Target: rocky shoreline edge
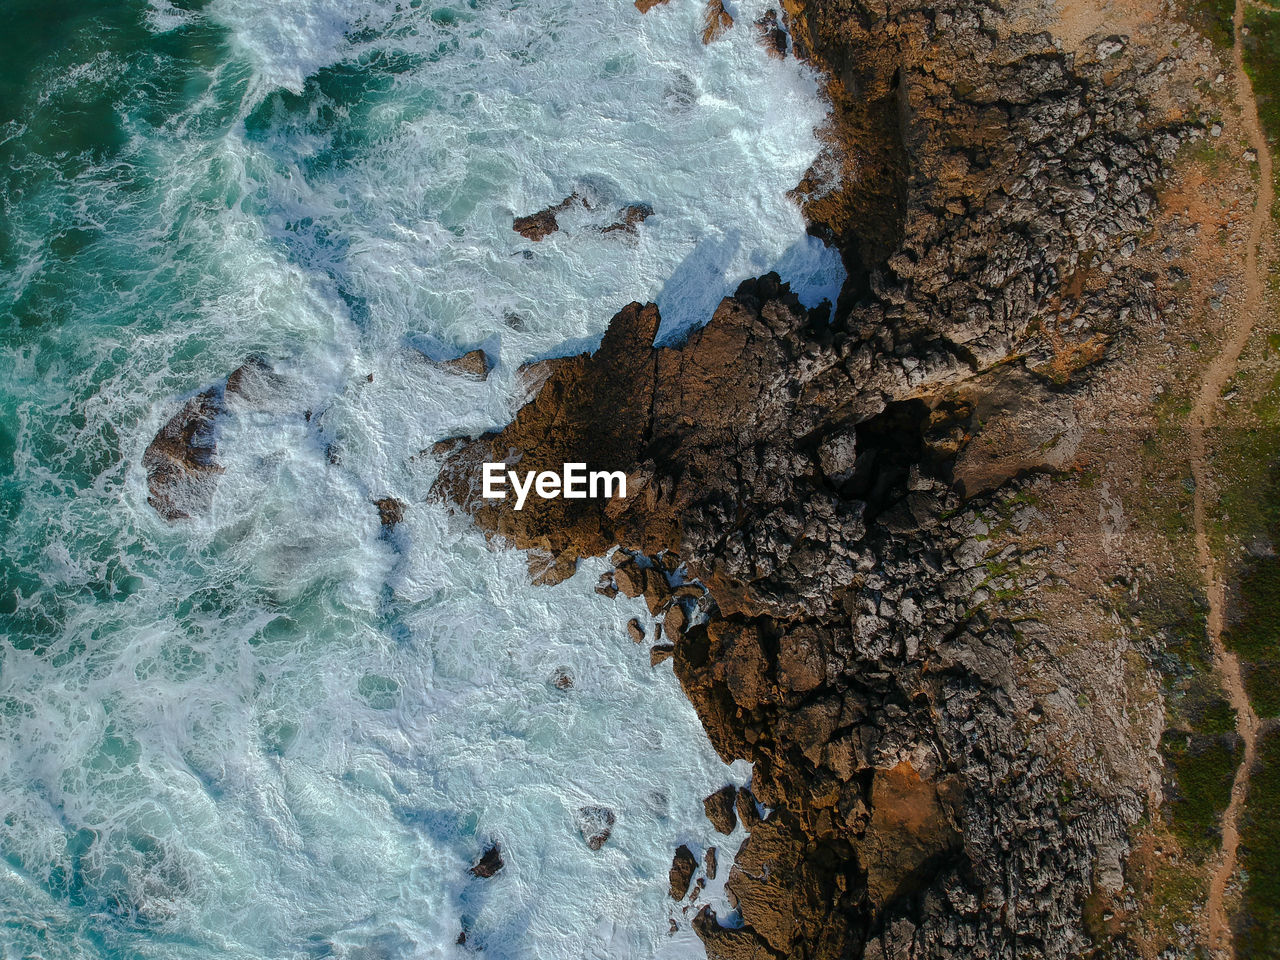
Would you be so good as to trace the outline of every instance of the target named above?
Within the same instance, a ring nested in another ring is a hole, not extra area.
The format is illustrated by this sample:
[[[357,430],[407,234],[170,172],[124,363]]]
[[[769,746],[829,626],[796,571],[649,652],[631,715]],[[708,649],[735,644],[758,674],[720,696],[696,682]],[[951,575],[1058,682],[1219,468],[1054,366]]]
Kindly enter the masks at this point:
[[[1069,691],[1075,664],[1045,667],[1079,625],[1047,618],[1074,568],[1040,543],[1069,512],[1044,504],[1047,477],[1075,469],[1167,329],[1190,320],[1158,258],[1177,235],[1159,200],[1183,148],[1207,136],[1213,111],[1203,75],[1214,55],[1192,30],[1173,23],[1154,36],[1058,31],[1031,5],[998,8],[974,1],[873,7],[857,0],[787,0],[783,6],[791,50],[821,70],[833,111],[824,154],[795,192],[816,235],[840,249],[850,276],[834,309],[807,310],[775,274],[745,281],[685,343],[655,348],[657,306],[632,303],[616,315],[596,352],[542,362],[524,371],[529,400],[502,431],[438,443],[444,463],[431,495],[467,511],[479,526],[529,554],[531,573],[548,584],[571,575],[579,558],[614,551],[615,571],[600,589],[644,596],[661,623],[677,675],[720,756],[754,763],[753,797],[773,812],[754,821],[725,887],[742,923],[727,927],[706,910],[694,922],[711,958],[1069,957],[1091,954],[1110,930],[1089,915],[1125,915],[1132,827],[1150,807],[1159,706],[1136,715],[1039,689],[1026,678],[1046,669]],[[535,471],[574,461],[629,474],[626,502],[531,501],[521,513],[479,496],[480,464],[515,457]],[[153,502],[163,515],[165,484],[211,482],[216,473],[206,424],[236,392],[229,385],[193,399],[147,450]],[[525,219],[527,229],[548,233],[572,198]],[[672,861],[672,896],[693,854]],[[760,34],[781,55],[776,17]],[[1151,653],[1127,638],[1117,655]],[[627,208],[618,230],[643,222]]]

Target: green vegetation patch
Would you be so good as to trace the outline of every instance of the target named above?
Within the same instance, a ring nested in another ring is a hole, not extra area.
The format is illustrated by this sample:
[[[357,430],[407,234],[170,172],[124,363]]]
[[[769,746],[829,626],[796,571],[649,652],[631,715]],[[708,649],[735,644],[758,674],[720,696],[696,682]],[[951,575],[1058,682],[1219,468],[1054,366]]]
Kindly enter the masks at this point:
[[[1233,22],[1234,4],[1233,0],[1191,0],[1185,7],[1184,15],[1187,21],[1209,39],[1220,49],[1230,49],[1233,44]]]
[[[1258,104],[1259,116],[1266,135],[1273,149],[1280,147],[1280,14],[1250,8],[1246,13],[1245,24],[1248,32],[1243,39],[1245,68],[1250,77]]]
[[[1236,919],[1236,956],[1260,958],[1280,956],[1280,818],[1276,815],[1280,807],[1280,732],[1273,730],[1260,741],[1255,769],[1252,773],[1249,796],[1242,820],[1240,862],[1247,875],[1241,914]]]

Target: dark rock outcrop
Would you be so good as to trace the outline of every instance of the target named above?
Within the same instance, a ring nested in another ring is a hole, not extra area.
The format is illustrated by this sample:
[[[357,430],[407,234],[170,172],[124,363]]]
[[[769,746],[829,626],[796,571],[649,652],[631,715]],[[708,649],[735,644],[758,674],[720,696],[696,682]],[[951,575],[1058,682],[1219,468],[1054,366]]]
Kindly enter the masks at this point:
[[[251,409],[268,401],[281,382],[266,360],[251,356],[220,384],[208,388],[186,402],[179,411],[162,426],[144,452],[143,465],[147,472],[148,502],[164,520],[176,521],[206,512],[211,505],[218,477],[224,470],[216,460],[219,422],[231,405]]]
[[[1019,716],[1016,665],[1026,626],[994,598],[975,518],[1030,470],[1051,469],[1070,443],[1072,405],[1123,346],[1126,329],[1154,318],[1153,282],[1130,257],[1154,218],[1159,182],[1194,125],[1184,112],[1150,109],[1176,70],[1166,53],[1132,44],[1106,63],[1059,49],[1046,34],[1022,32],[1015,14],[963,1],[934,5],[786,2],[794,50],[825,67],[836,114],[828,153],[796,191],[816,232],[840,248],[850,275],[834,312],[807,310],[774,274],[744,282],[686,342],[654,348],[658,308],[631,303],[614,317],[597,351],[562,360],[508,427],[459,446],[444,465],[434,491],[516,546],[565,559],[623,548],[613,580],[626,596],[644,596],[656,615],[676,598],[653,579],[664,555],[675,554],[707,592],[699,615],[673,634],[675,670],[720,756],[754,763],[753,788],[733,805],[750,831],[726,883],[742,925],[723,929],[708,910],[694,921],[711,957],[1068,958],[1088,948],[1081,908],[1092,888],[1099,847],[1121,842],[1145,798],[1118,788],[1063,790],[1066,773],[1028,739]],[[522,513],[476,497],[480,463],[514,456],[525,469],[553,469],[572,461],[628,474],[627,500],[531,502]],[[1202,96],[1180,76],[1177,96],[1190,106]],[[760,820],[753,795],[773,812]],[[1017,411],[1035,403],[1041,420]]]
[[[669,873],[669,895],[672,900],[679,901],[683,900],[687,893],[697,868],[697,861],[688,846],[682,844],[675,853]]]
[[[703,802],[704,811],[708,819],[719,833],[726,834],[732,833],[737,823],[736,807],[737,790],[732,784],[726,786],[705,798]]]
[[[575,205],[588,206],[587,200],[576,192],[574,192],[559,202],[532,214],[515,218],[512,228],[527,239],[537,242],[559,230],[558,216]]]
[[[406,505],[398,499],[393,497],[384,497],[373,502],[378,511],[380,522],[383,529],[388,532],[392,530],[403,521]]]
[[[486,850],[478,862],[470,868],[470,873],[474,876],[485,879],[491,878],[504,867],[504,863],[499,844],[493,842]]]

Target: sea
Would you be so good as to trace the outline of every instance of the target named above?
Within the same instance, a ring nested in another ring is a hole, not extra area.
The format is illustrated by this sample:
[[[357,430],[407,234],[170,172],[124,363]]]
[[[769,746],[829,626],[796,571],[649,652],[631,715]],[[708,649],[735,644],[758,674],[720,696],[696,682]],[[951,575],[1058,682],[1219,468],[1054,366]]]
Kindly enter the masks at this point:
[[[434,442],[505,425],[524,398],[514,371],[525,361],[594,349],[613,314],[631,300],[658,302],[665,343],[700,325],[742,279],[776,269],[810,306],[835,297],[844,276],[838,257],[810,235],[789,193],[816,160],[828,109],[807,66],[767,56],[754,25],[767,2],[727,2],[736,24],[717,42],[702,44],[702,0],[671,0],[643,15],[627,0],[0,0],[0,957],[50,960],[352,958],[694,958],[706,955],[689,922],[704,902],[733,924],[723,884],[744,829],[723,837],[705,819],[701,798],[727,784],[749,783],[751,767],[717,757],[671,669],[626,635],[628,619],[648,620],[644,602],[595,593],[606,559],[586,559],[567,582],[535,587],[523,558],[427,494],[440,465]],[[216,489],[209,510],[169,523],[148,505],[143,452],[163,422],[254,354],[279,374],[269,401],[232,410],[219,424]],[[677,845],[719,849],[720,872],[692,904],[668,898],[668,870]],[[535,244],[512,230],[512,221],[577,193],[590,202],[561,216],[562,230]],[[433,363],[481,347],[496,364],[487,380],[463,377]],[[583,841],[582,808],[612,811],[612,834],[597,851]],[[599,228],[633,202],[654,210],[634,233]],[[406,504],[403,522],[387,533],[372,502],[389,496]],[[496,842],[506,865],[489,880],[468,870]]]

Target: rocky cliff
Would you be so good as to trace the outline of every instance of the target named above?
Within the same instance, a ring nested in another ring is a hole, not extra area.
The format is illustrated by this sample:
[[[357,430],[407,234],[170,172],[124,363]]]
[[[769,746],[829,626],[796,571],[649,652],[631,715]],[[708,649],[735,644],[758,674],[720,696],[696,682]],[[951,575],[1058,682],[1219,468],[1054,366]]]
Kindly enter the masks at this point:
[[[1139,4],[1112,21],[1084,3],[1054,13],[1035,4],[792,1],[785,4],[792,51],[822,68],[833,109],[827,151],[796,191],[816,233],[842,250],[850,277],[834,310],[807,311],[774,274],[745,282],[684,344],[654,348],[658,308],[632,303],[615,316],[598,350],[528,370],[532,398],[503,431],[452,443],[434,491],[531,556],[534,574],[550,581],[569,575],[577,559],[619,546],[614,587],[646,596],[673,641],[676,671],[721,756],[755,763],[754,795],[774,812],[754,826],[727,883],[742,923],[727,928],[705,910],[694,922],[712,957],[1068,957],[1103,949],[1139,955],[1155,948],[1126,859],[1136,820],[1160,807],[1158,641],[1120,623],[1105,593],[1118,581],[1133,595],[1177,578],[1164,567],[1168,553],[1124,514],[1158,418],[1158,397],[1187,373],[1172,334],[1202,322],[1182,284],[1189,230],[1167,200],[1184,181],[1184,144],[1205,139],[1213,122],[1215,54],[1191,29]],[[629,474],[627,501],[531,500],[522,511],[479,497],[480,464],[491,460],[551,471],[572,460]]]

